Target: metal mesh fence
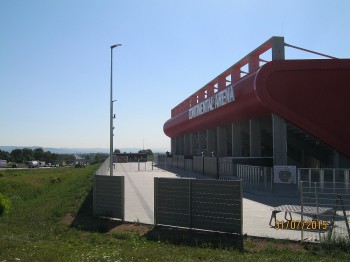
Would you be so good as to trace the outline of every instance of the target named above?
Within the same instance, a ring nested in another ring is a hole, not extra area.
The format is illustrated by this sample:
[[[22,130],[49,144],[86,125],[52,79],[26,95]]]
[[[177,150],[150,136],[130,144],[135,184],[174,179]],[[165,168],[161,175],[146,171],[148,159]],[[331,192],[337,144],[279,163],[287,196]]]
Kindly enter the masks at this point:
[[[243,165],[235,164],[234,163],[233,168],[234,175],[243,180],[243,184],[244,190],[253,191],[257,191],[272,192],[273,178],[273,172],[272,168],[268,167],[253,166],[249,165]]]
[[[333,169],[321,168],[323,169],[315,168],[299,168],[298,171],[298,181],[304,181],[309,183],[310,184],[314,182],[319,183],[321,187],[324,183],[328,183],[328,186],[332,185],[335,190],[336,188],[336,184],[339,183],[343,183],[346,188],[350,188],[349,184],[350,170],[348,169]]]
[[[349,238],[350,236],[349,224],[348,219],[350,215],[350,192],[349,187],[342,182],[312,182],[314,178],[311,171],[311,181],[304,181],[300,182],[301,210],[301,241],[319,241],[326,237],[342,237]]]
[[[117,163],[116,166],[115,171],[123,171],[131,172],[146,171],[150,171],[159,170],[160,168],[159,166],[155,165],[153,161],[150,161],[146,162],[139,162]]]

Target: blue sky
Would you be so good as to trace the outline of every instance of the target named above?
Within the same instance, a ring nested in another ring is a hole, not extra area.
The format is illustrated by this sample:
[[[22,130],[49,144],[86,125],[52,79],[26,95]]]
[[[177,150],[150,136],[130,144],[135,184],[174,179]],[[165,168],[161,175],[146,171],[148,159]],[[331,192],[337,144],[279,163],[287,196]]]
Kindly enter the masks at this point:
[[[101,1],[83,0],[30,0],[0,0],[0,145],[87,148],[92,147],[109,148],[109,91],[110,69],[110,45],[120,43],[124,45],[114,50],[114,86],[115,112],[117,116],[114,148],[134,147],[145,148],[170,148],[170,139],[163,134],[163,123],[170,118],[170,110],[179,103],[272,36],[285,36],[285,42],[341,58],[350,58],[350,0],[287,1],[181,0],[138,0]],[[312,58],[313,56],[286,49],[287,58]]]

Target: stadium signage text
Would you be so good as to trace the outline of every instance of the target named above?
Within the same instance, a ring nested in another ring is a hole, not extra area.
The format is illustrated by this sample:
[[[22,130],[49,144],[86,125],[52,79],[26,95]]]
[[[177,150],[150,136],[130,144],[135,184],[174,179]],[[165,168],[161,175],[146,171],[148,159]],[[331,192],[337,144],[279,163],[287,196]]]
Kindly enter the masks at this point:
[[[204,101],[199,103],[193,107],[189,109],[189,119],[192,119],[199,116],[218,108],[227,104],[228,103],[235,101],[234,90],[232,85],[221,91],[220,91]]]

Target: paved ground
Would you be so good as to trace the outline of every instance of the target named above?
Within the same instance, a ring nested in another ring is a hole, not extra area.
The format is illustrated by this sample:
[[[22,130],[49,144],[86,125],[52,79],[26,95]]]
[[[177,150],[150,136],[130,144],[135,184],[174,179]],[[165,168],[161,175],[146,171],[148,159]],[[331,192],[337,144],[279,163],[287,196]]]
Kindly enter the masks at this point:
[[[189,172],[181,171],[175,169],[170,171],[166,171],[154,167],[153,170],[150,162],[146,163],[118,163],[116,171],[114,171],[114,175],[125,176],[125,220],[131,222],[138,222],[148,224],[153,224],[154,218],[154,177],[183,177],[207,179],[201,175]],[[293,205],[300,205],[300,200],[296,197],[282,197],[267,195],[257,195],[244,193],[243,206],[243,233],[250,236],[267,237],[281,239],[301,240],[301,230],[277,230],[269,225],[272,207],[288,204]],[[304,239],[314,240],[318,238],[318,234],[313,232],[304,232]],[[284,213],[282,212],[276,215],[278,220],[284,220]],[[292,213],[294,220],[300,220],[300,215]],[[306,216],[304,219],[308,219]]]
[[[185,172],[178,173],[166,171],[154,167],[153,170],[150,162],[146,163],[117,163],[117,170],[113,172],[116,175],[125,176],[125,220],[131,222],[138,222],[148,224],[154,224],[154,177],[181,177],[200,178],[202,176],[191,173]]]

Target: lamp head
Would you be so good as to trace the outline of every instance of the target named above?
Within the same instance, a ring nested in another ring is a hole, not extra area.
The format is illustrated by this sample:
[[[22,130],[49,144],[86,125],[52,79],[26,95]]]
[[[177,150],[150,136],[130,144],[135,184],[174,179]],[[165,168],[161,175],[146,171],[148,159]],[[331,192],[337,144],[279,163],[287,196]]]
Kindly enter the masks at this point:
[[[123,45],[121,44],[115,44],[110,47],[112,49],[116,47]]]

